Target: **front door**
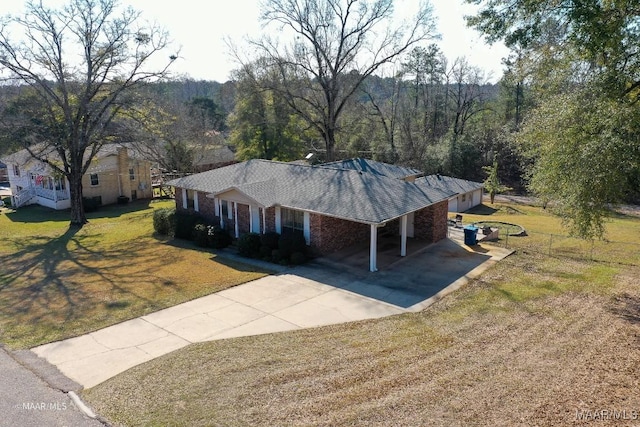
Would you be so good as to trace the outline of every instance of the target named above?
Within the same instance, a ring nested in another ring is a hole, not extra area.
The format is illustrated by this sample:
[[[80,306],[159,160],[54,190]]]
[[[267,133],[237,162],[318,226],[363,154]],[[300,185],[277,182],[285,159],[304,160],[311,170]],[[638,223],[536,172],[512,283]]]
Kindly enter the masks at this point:
[[[410,212],[412,213],[407,214],[407,237],[414,237],[414,212]],[[402,223],[400,222],[399,230],[399,234],[402,235]]]
[[[255,233],[260,233],[260,208],[253,206],[250,207],[251,213],[251,231]]]

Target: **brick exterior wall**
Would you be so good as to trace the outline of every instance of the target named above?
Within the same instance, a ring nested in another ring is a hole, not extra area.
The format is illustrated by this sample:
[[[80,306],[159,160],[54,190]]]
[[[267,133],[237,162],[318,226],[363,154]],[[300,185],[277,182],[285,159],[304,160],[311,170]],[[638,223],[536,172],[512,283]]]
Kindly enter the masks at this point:
[[[176,211],[184,211],[183,207],[182,188],[175,187],[175,192],[175,199],[174,197],[175,203]]]
[[[199,214],[208,220],[213,222],[215,224],[219,224],[219,218],[215,214],[215,203],[213,198],[208,198],[205,193],[199,192],[197,194],[198,200]]]
[[[241,235],[250,232],[250,214],[248,205],[237,203],[237,215],[239,228],[239,234]]]
[[[274,232],[276,231],[275,222],[275,207],[271,207],[266,209],[265,214],[266,228],[265,232]]]
[[[192,208],[184,209],[183,205],[182,188],[176,188],[175,197],[176,209],[181,212],[185,212],[193,214],[197,214],[211,221],[215,224],[220,224],[220,217],[215,215],[215,202],[213,198],[206,197],[205,193],[198,192],[198,201],[199,213]],[[239,234],[249,233],[250,225],[249,206],[244,204],[238,204],[238,210]],[[267,208],[265,213],[266,227],[266,232],[275,232],[275,207]],[[232,218],[230,219],[225,216],[224,221],[225,229],[233,235],[235,232],[235,215],[231,203],[228,205],[232,213]],[[263,230],[262,213],[260,210],[260,223],[261,233]]]
[[[370,225],[334,218],[316,214],[310,214],[310,233],[311,237],[310,246],[315,253],[323,255],[331,253],[352,245],[357,243],[368,242],[370,234]]]
[[[447,237],[448,201],[443,201],[415,212],[414,221],[414,237],[421,238],[433,243],[443,239]]]
[[[311,213],[310,218],[311,251],[318,255],[325,255],[358,243],[369,243],[370,229],[369,225]],[[436,242],[447,237],[448,202],[445,200],[415,212],[414,217],[414,237],[423,239],[429,242]],[[215,204],[213,198],[206,198],[203,193],[198,193],[198,198],[200,214],[207,218],[218,222],[219,218],[214,215]],[[238,204],[238,218],[240,234],[248,233],[250,229],[250,221],[249,206],[244,204]],[[275,232],[275,208],[266,208],[265,216],[266,226],[265,232]],[[382,229],[391,235],[399,235],[399,220],[392,220]],[[192,209],[184,210],[182,202],[182,190],[177,188],[175,193],[176,209],[180,211],[194,212]],[[225,227],[233,236],[234,232],[234,219],[225,218]],[[262,216],[260,221],[262,229]]]
[[[215,204],[213,198],[207,198],[205,193],[197,192],[198,204],[199,211],[197,213],[194,208],[183,208],[183,196],[181,188],[175,188],[175,197],[176,211],[199,215],[211,221],[215,224],[219,224],[219,217],[215,216]]]

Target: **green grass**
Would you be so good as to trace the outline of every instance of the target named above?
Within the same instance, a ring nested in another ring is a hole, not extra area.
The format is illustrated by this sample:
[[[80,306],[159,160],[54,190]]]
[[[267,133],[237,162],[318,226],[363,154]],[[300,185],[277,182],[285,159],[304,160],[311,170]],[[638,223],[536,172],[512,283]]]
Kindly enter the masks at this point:
[[[508,236],[501,230],[499,244],[518,250],[571,258],[628,264],[633,265],[640,265],[640,242],[638,238],[640,234],[640,217],[613,213],[607,222],[605,239],[592,241],[568,236],[566,231],[558,217],[554,216],[550,209],[545,210],[540,207],[507,203],[496,203],[492,205],[480,205],[463,214],[463,224],[482,222],[498,223],[503,222],[516,224],[525,228],[527,236]]]
[[[640,301],[637,267],[558,257],[520,250],[493,266],[477,279],[422,312],[283,333],[208,342],[187,347],[134,368],[82,393],[91,406],[110,420],[127,426],[150,425],[419,425],[521,425],[532,424],[548,426],[572,424],[577,408],[640,407],[635,368],[640,357],[637,336]],[[536,207],[503,207],[490,213],[547,234],[559,230],[557,220]],[[613,227],[632,228],[637,224],[634,218],[623,218]]]
[[[562,262],[543,256],[532,265],[524,255],[513,255],[488,272],[486,277],[451,295],[424,312],[298,331],[195,344],[134,368],[83,393],[84,400],[109,420],[128,426],[159,425],[417,425],[437,413],[437,425],[518,425],[520,417],[541,417],[540,406],[550,405],[566,414],[544,413],[538,425],[561,425],[587,395],[591,404],[637,404],[634,374],[623,370],[639,356],[634,323],[627,323],[607,308],[617,289],[619,267],[603,267],[580,261]],[[601,384],[596,392],[587,372],[594,372]],[[589,340],[607,343],[597,355]],[[518,275],[524,267],[531,269],[525,278]],[[610,369],[612,360],[624,368]],[[609,394],[618,397],[609,402]]]
[[[219,257],[213,252],[200,249],[189,243],[155,236],[152,224],[153,209],[171,206],[174,201],[138,201],[127,205],[106,206],[88,215],[89,223],[80,229],[69,228],[68,212],[57,212],[36,205],[14,211],[4,210],[0,217],[0,341],[14,348],[25,348],[82,334],[264,276],[267,272]]]

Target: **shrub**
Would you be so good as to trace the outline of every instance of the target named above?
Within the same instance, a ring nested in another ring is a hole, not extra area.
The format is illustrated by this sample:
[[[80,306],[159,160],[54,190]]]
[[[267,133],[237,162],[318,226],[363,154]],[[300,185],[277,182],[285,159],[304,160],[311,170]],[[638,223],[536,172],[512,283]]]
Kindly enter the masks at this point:
[[[271,250],[278,249],[278,243],[280,236],[281,235],[275,232],[267,232],[261,236],[261,241],[262,245],[267,247]]]
[[[192,214],[181,212],[175,212],[175,223],[174,236],[181,239],[192,240],[194,237],[194,229],[196,224],[202,221],[200,217]]]
[[[306,257],[304,253],[300,252],[293,252],[290,258],[290,260],[291,264],[296,265],[300,265],[306,262]]]
[[[201,247],[209,247],[210,245],[209,233],[208,226],[204,224],[200,223],[194,226],[194,240],[197,245]]]
[[[222,249],[228,247],[232,242],[231,235],[227,231],[216,225],[212,225],[208,227],[209,242],[210,246],[216,249]]]
[[[260,255],[260,251],[261,243],[260,235],[256,233],[246,233],[241,236],[238,240],[238,253],[243,256],[254,258],[256,258]]]
[[[11,201],[11,197],[6,197],[1,199],[4,203],[5,208],[6,207],[10,207],[12,206]]]
[[[175,208],[162,208],[160,209],[154,210],[153,217],[153,223],[154,229],[158,234],[163,235],[169,235],[173,234],[175,226]]]
[[[280,251],[277,249],[275,249],[271,251],[271,262],[276,263],[280,263],[280,262],[283,258]]]
[[[296,233],[292,233],[286,234],[280,236],[278,244],[278,248],[280,251],[283,258],[289,259],[291,255],[295,252],[300,252],[304,254],[306,251],[306,243],[303,235]]]
[[[267,246],[263,244],[260,248],[259,252],[260,258],[264,260],[269,261],[271,260],[272,249]]]

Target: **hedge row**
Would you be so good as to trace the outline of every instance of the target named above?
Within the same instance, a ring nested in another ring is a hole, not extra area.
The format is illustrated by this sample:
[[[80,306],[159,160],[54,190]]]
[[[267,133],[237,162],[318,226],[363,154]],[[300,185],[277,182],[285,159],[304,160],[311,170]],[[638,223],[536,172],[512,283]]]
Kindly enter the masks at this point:
[[[198,215],[180,212],[173,208],[162,208],[154,211],[153,218],[154,229],[158,234],[193,241],[199,246],[220,249],[227,247],[233,242],[231,236],[226,230]],[[308,252],[304,236],[298,233],[279,234],[274,232],[268,232],[264,234],[247,233],[240,236],[237,243],[238,253],[243,256],[284,265],[300,265],[308,260]]]
[[[225,248],[231,244],[232,239],[228,232],[217,225],[200,216],[186,213],[178,212],[173,208],[162,208],[154,211],[153,220],[154,230],[159,234],[187,240],[191,240],[201,247],[209,247],[219,249]]]
[[[255,233],[248,233],[241,236],[238,240],[238,250],[239,254],[246,257],[258,259],[283,265],[298,265],[307,261],[308,256],[306,243],[304,237],[300,234],[287,234],[281,235],[274,232],[268,232],[262,235]]]

